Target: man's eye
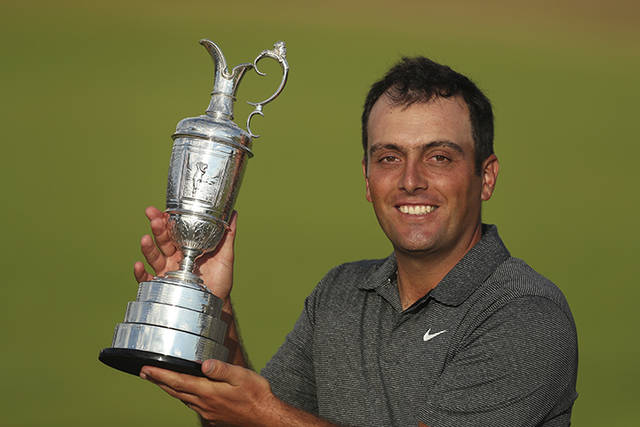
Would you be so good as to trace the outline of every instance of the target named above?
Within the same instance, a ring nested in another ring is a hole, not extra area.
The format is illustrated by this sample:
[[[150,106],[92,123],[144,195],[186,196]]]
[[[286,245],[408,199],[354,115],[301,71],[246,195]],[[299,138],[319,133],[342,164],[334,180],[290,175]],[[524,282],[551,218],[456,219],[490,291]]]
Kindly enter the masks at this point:
[[[432,158],[437,162],[448,162],[450,159],[447,157],[443,155],[434,155]]]
[[[379,160],[379,162],[385,163],[389,163],[397,161],[397,157],[390,155],[382,157]]]

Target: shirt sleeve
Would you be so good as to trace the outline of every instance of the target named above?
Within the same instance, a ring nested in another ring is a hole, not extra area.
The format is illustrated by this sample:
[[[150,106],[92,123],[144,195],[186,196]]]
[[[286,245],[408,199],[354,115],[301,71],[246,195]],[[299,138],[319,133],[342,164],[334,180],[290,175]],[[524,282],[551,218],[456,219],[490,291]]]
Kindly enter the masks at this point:
[[[573,402],[576,398],[575,386],[577,366],[577,340],[573,319],[554,303],[543,297],[520,297],[507,304],[484,319],[464,340],[445,367],[435,386],[427,392],[425,403],[418,415],[419,420],[430,427],[498,426],[568,426]]]
[[[286,403],[313,414],[318,414],[313,358],[312,359],[314,322],[314,301],[317,289],[305,300],[304,308],[293,329],[287,336],[283,344],[260,373],[268,380],[274,395]]]

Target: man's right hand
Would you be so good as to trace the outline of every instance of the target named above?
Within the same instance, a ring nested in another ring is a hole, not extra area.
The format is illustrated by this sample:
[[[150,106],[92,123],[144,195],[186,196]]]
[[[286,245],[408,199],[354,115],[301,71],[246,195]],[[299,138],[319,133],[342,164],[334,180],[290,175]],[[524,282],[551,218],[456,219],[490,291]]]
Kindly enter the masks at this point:
[[[196,261],[197,271],[203,279],[205,284],[213,293],[224,301],[226,306],[230,305],[229,296],[233,281],[234,244],[237,220],[237,212],[233,212],[230,228],[226,233],[216,250],[200,256]],[[153,238],[149,235],[143,236],[141,240],[141,250],[145,258],[153,270],[156,276],[162,275],[168,271],[177,270],[182,257],[181,253],[176,247],[170,237],[167,220],[169,216],[154,207],[149,207],[144,211],[149,220]],[[147,272],[143,263],[138,261],[134,265],[134,276],[138,282],[149,281],[154,277]]]

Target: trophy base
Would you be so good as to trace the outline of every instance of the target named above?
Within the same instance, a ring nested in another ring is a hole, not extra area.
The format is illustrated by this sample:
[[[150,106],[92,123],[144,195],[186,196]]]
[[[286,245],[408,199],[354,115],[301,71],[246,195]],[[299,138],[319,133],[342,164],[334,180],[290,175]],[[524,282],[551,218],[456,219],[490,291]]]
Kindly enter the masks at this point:
[[[100,353],[99,360],[109,366],[127,373],[138,376],[143,366],[153,366],[195,376],[203,377],[204,375],[201,370],[201,364],[199,363],[175,357],[147,351],[133,349],[113,348],[105,348]]]

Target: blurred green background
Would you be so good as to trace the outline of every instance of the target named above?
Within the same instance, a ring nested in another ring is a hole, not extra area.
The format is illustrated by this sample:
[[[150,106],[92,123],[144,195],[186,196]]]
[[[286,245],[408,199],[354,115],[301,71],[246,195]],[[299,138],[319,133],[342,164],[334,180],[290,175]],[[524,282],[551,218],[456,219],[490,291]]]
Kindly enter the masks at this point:
[[[133,262],[140,259],[138,243],[148,226],[142,210],[149,205],[163,206],[172,133],[178,120],[203,113],[208,103],[213,71],[210,57],[197,42],[203,36],[219,43],[231,65],[251,60],[276,40],[286,40],[292,72],[285,93],[254,121],[254,131],[263,135],[255,144],[237,205],[240,213],[234,300],[248,352],[256,368],[261,368],[278,347],[301,310],[304,298],[332,265],[357,259],[386,256],[391,250],[365,200],[360,165],[359,115],[367,87],[403,55],[424,54],[470,75],[493,101],[496,115],[496,150],[502,166],[497,192],[485,209],[485,221],[497,223],[510,251],[556,282],[569,298],[580,338],[579,398],[574,408],[574,426],[628,426],[637,422],[640,343],[637,339],[637,254],[640,249],[636,210],[640,207],[638,118],[640,91],[640,7],[633,1],[453,2],[405,1],[297,2],[113,1],[103,2],[63,1],[3,1],[0,7],[2,158],[3,205],[0,367],[2,371],[0,424],[10,426],[157,426],[196,425],[196,417],[180,403],[140,379],[113,370],[96,361],[99,350],[110,345],[115,324],[122,321],[127,301],[135,299],[136,285],[131,273]],[[236,122],[243,124],[248,110],[242,103],[268,95],[278,83],[278,67],[263,60],[272,77],[260,80],[251,72],[240,87]]]

